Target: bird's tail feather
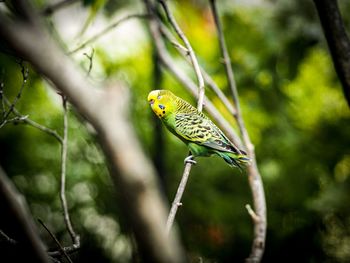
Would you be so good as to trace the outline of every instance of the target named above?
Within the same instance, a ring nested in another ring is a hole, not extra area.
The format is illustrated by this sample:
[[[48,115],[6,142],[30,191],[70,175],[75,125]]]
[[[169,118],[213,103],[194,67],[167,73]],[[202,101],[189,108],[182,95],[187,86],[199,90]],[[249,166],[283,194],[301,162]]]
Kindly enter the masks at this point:
[[[243,166],[250,165],[250,160],[251,160],[247,155],[239,154],[224,152],[218,152],[216,153],[226,161],[230,166],[239,168],[242,172]]]

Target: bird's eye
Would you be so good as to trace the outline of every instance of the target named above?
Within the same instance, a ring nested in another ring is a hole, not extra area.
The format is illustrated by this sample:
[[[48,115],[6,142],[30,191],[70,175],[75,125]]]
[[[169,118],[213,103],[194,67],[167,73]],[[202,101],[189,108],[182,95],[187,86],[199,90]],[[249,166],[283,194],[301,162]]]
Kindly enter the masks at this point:
[[[159,95],[157,98],[159,100],[163,97]]]
[[[150,99],[152,100],[149,100],[149,104],[152,105],[154,104],[154,99]]]

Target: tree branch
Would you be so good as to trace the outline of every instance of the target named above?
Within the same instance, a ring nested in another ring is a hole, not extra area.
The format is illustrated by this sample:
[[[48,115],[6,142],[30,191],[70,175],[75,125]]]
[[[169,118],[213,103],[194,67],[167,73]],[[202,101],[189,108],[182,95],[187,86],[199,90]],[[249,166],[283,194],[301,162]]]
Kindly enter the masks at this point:
[[[62,92],[77,109],[95,128],[109,165],[111,177],[121,195],[122,203],[127,205],[123,209],[133,230],[143,260],[150,262],[185,262],[184,253],[175,234],[167,236],[165,227],[166,221],[166,206],[158,188],[154,170],[149,161],[145,156],[129,119],[128,113],[129,99],[127,89],[120,84],[109,85],[105,84],[106,88],[94,87],[89,83],[83,73],[64,53],[52,40],[42,26],[33,28],[32,24],[10,20],[0,11],[0,33],[1,39],[35,66],[38,70],[55,84],[56,88]]]
[[[11,238],[0,229],[0,236],[5,240],[7,241],[5,242],[11,243],[9,244],[16,245],[17,243],[17,241]]]
[[[12,112],[16,104],[20,98],[22,94],[23,90],[28,78],[28,68],[23,65],[23,61],[20,62],[22,76],[23,80],[19,91],[16,96],[14,100],[9,106],[9,110],[5,113],[1,123],[0,124],[0,128],[2,127],[8,122],[7,119]],[[3,96],[0,97],[3,99]]]
[[[255,212],[248,206],[247,208],[249,213],[252,217],[254,224],[254,238],[250,256],[245,260],[248,262],[260,262],[264,253],[266,234],[267,221],[266,218],[266,204],[263,184],[256,162],[255,152],[247,131],[245,127],[240,108],[239,99],[236,85],[229,55],[227,49],[221,24],[218,14],[215,0],[210,0],[210,4],[215,23],[217,29],[221,52],[224,59],[224,63],[229,86],[231,90],[236,109],[236,115],[235,115],[240,131],[242,135],[244,144],[247,150],[248,154],[252,161],[251,165],[248,168],[248,178],[253,197]]]
[[[62,246],[58,240],[55,236],[44,223],[42,220],[38,219],[39,223],[42,225],[52,238],[59,248],[59,250],[65,257],[70,263],[74,263],[72,261],[65,250]]]
[[[345,29],[345,27],[338,7],[337,0],[314,0],[322,26],[328,45],[332,58],[334,66],[343,88],[344,95],[350,108],[350,41]]]
[[[60,197],[61,203],[63,210],[64,220],[68,231],[71,237],[73,245],[72,245],[74,249],[78,249],[80,246],[80,237],[75,232],[72,225],[69,212],[65,193],[66,177],[67,150],[68,144],[68,117],[67,102],[67,98],[62,94],[63,112],[63,138],[61,148],[62,146],[61,153],[61,176],[60,193]]]
[[[3,216],[11,217],[11,221],[21,235],[16,238],[17,243],[25,250],[20,252],[25,252],[27,257],[29,258],[34,262],[41,262],[48,263],[50,262],[45,250],[44,246],[40,238],[36,227],[29,212],[29,210],[25,202],[25,199],[21,196],[7,176],[5,174],[0,166],[0,199],[3,207],[5,205],[5,212],[3,209]]]
[[[169,9],[166,1],[162,0],[158,0],[162,6],[170,23],[174,29],[177,34],[183,42],[187,50],[191,60],[198,82],[198,101],[197,108],[200,113],[202,111],[205,93],[204,81],[198,62],[192,47],[187,38],[181,29],[178,25],[174,17]]]
[[[229,101],[225,95],[217,85],[208,73],[201,67],[200,68],[205,81],[222,102],[227,109],[232,115],[236,115],[236,110],[233,106]],[[166,27],[162,24],[160,24],[160,29],[162,34],[178,51],[186,60],[187,62],[191,63],[188,50],[185,47],[178,43]]]
[[[178,207],[182,206],[181,199],[185,189],[189,176],[191,168],[191,163],[186,163],[184,171],[179,185],[173,202],[168,217],[166,225],[166,230],[169,235],[172,226],[174,222],[175,217],[177,212]]]
[[[148,18],[148,15],[144,14],[131,14],[124,17],[110,25],[104,29],[100,32],[93,36],[87,40],[82,44],[73,50],[68,53],[71,54],[72,54],[77,52],[98,39],[122,23],[134,18]]]
[[[27,116],[29,115],[22,115],[14,106],[13,111],[13,112],[16,116],[16,121],[18,122],[22,122],[31,126],[54,137],[61,145],[63,143],[63,139],[62,138],[56,131],[46,127],[32,120]],[[3,95],[4,104],[5,102],[7,106],[10,106],[11,104],[8,99],[4,96]]]

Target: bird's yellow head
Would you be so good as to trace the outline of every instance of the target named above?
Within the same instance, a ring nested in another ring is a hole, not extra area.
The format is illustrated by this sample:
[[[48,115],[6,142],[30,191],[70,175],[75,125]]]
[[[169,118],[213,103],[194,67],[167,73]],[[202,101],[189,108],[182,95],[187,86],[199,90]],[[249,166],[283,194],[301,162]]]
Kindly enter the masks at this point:
[[[174,112],[175,107],[176,107],[175,102],[174,100],[175,96],[174,94],[167,90],[154,90],[149,93],[148,97],[148,101],[154,113],[161,119],[168,116],[170,113]]]

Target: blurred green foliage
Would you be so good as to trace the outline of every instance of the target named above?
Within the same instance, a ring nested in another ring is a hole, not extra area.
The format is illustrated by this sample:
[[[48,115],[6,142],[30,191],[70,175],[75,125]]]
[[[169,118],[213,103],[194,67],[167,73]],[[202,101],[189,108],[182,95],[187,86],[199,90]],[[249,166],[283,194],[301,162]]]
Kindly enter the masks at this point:
[[[225,1],[219,2],[219,9],[234,69],[245,121],[256,149],[258,162],[264,183],[268,210],[268,226],[266,250],[263,262],[350,262],[350,111],[346,104],[311,1],[285,1],[254,1],[250,3]],[[246,176],[230,168],[219,158],[198,159],[198,165],[193,168],[183,199],[183,205],[177,214],[177,223],[189,255],[194,262],[241,262],[249,254],[252,237],[252,223],[244,205],[252,202]],[[107,168],[91,127],[81,119],[74,109],[70,109],[67,182],[67,196],[73,223],[82,238],[82,250],[73,257],[74,262],[131,262],[133,239],[127,233],[128,226],[116,200],[117,193],[109,178]],[[164,135],[161,148],[154,129],[160,129],[146,101],[147,94],[153,87],[154,80],[152,48],[145,23],[132,23],[137,41],[128,42],[122,37],[119,42],[111,44],[116,52],[100,40],[93,44],[95,51],[90,79],[97,82],[107,79],[119,79],[129,84],[132,95],[130,106],[132,122],[148,156],[162,155],[164,162],[165,193],[171,203],[183,170],[183,159],[187,153],[186,146],[162,128]],[[42,219],[64,244],[69,244],[70,240],[63,222],[59,198],[60,146],[54,138],[26,124],[6,124],[0,131],[0,163],[27,199],[34,217]],[[225,94],[230,95],[220,57],[215,30],[207,1],[172,1],[171,7],[180,25],[192,44],[201,64],[212,76]],[[62,134],[62,114],[61,99],[34,70],[30,68],[30,74],[17,107],[22,114]],[[21,67],[15,57],[0,53],[0,75],[4,93],[12,102],[22,83]],[[121,1],[119,5],[106,0],[105,9],[99,15],[113,18],[113,12],[140,9],[138,3]],[[170,89],[183,98],[195,104],[194,100],[167,72],[163,72],[162,88]],[[232,124],[236,128],[233,119],[209,90],[207,94]],[[339,0],[348,29],[350,28],[349,3]],[[90,63],[83,54],[88,49],[73,56],[85,70]],[[192,69],[172,52],[183,69],[195,80]],[[54,249],[54,243],[44,229],[39,229],[47,244]],[[100,1],[84,1],[86,8]]]

